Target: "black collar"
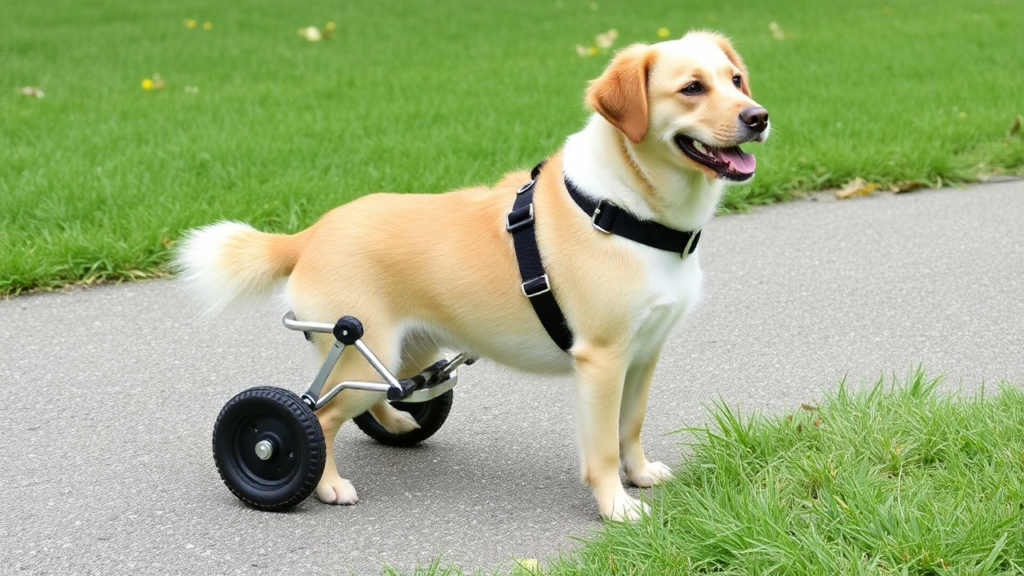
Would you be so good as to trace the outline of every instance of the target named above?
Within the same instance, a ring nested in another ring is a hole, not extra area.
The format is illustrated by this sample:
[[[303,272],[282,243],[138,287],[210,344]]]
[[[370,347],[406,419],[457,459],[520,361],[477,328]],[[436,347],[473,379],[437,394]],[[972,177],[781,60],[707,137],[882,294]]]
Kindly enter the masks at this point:
[[[566,175],[564,181],[569,194],[580,208],[590,216],[593,227],[605,234],[615,234],[642,244],[662,250],[677,253],[684,259],[695,251],[700,238],[701,230],[689,231],[677,230],[653,221],[642,220],[607,200],[596,201],[584,195]]]

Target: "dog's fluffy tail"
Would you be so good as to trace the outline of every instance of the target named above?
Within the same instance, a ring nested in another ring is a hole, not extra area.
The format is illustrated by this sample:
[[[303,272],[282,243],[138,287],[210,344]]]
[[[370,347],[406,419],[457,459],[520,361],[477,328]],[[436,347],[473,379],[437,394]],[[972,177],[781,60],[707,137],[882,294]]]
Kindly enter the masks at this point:
[[[181,279],[193,289],[206,304],[206,311],[211,314],[219,312],[234,303],[255,297],[265,296],[272,291],[276,281],[290,274],[305,243],[303,232],[292,236],[263,233],[246,224],[232,221],[224,221],[192,230],[185,236],[175,254],[172,265],[178,272]]]

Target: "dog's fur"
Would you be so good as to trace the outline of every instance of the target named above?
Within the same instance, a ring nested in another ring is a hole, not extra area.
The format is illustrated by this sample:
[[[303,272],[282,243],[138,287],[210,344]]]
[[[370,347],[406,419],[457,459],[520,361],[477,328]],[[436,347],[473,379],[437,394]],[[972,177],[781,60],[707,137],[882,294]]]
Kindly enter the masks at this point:
[[[287,277],[287,300],[299,319],[327,322],[344,315],[357,316],[366,327],[364,339],[390,369],[404,378],[437,360],[441,348],[463,350],[522,370],[576,374],[575,419],[584,481],[592,487],[604,518],[636,519],[643,505],[626,493],[619,475],[620,465],[630,483],[646,488],[671,476],[668,466],[648,460],[639,442],[649,388],[661,348],[671,328],[696,304],[700,290],[699,250],[688,258],[597,231],[565,191],[563,172],[589,195],[609,200],[637,216],[683,230],[699,229],[714,215],[724,184],[715,171],[685,156],[674,139],[680,132],[713,146],[726,147],[767,137],[767,128],[755,134],[737,115],[757,104],[751,99],[744,64],[723,36],[699,31],[677,40],[651,45],[633,45],[621,51],[587,91],[586,101],[595,112],[583,130],[569,137],[561,151],[548,158],[535,191],[536,236],[552,286],[576,341],[567,354],[550,339],[522,292],[511,236],[504,226],[518,187],[530,179],[527,172],[513,172],[492,188],[470,188],[437,195],[373,194],[334,209],[305,231],[290,236],[266,234],[240,223],[223,222],[193,231],[178,250],[176,265],[216,309],[246,294],[266,292],[281,278]],[[327,441],[327,466],[315,493],[326,503],[351,504],[358,500],[353,486],[338,474],[332,444],[341,424],[367,410],[387,429],[400,433],[417,427],[410,415],[389,405],[379,393],[346,389],[317,413]],[[324,389],[344,380],[380,380],[370,366],[353,350],[346,350]],[[324,355],[334,339],[319,334],[313,342]],[[696,80],[705,90],[697,97],[679,92]]]

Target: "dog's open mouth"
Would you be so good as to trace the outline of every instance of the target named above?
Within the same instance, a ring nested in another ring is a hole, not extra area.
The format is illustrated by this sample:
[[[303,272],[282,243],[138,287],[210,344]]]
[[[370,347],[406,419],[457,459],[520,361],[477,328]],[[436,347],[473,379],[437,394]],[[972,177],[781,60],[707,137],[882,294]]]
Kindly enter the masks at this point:
[[[753,155],[745,153],[739,146],[725,147],[714,147],[682,134],[675,135],[675,141],[684,154],[696,162],[714,171],[722,178],[735,181],[745,181],[753,176],[756,168],[756,159]]]

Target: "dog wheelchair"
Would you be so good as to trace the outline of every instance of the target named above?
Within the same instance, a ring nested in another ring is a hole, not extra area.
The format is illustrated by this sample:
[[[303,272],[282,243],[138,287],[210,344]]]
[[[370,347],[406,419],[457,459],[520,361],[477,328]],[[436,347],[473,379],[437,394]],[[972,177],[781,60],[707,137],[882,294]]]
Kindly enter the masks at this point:
[[[220,476],[231,492],[244,503],[256,509],[271,511],[284,511],[302,502],[313,492],[324,470],[327,454],[322,429],[314,413],[329,402],[344,388],[383,392],[394,407],[410,413],[420,428],[401,434],[391,433],[378,423],[368,411],[353,419],[358,428],[378,442],[391,446],[412,446],[428,438],[442,427],[451,409],[458,366],[472,364],[476,359],[460,353],[449,359],[442,359],[407,379],[397,379],[362,340],[363,328],[358,319],[350,316],[342,317],[334,324],[297,320],[291,311],[281,319],[287,329],[304,332],[308,340],[313,332],[333,334],[335,341],[307,391],[300,396],[285,389],[263,386],[242,391],[224,405],[215,423],[213,437],[214,459]],[[352,345],[380,375],[385,382],[342,381],[321,396],[322,388],[345,349]]]

